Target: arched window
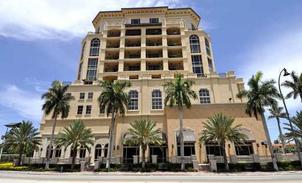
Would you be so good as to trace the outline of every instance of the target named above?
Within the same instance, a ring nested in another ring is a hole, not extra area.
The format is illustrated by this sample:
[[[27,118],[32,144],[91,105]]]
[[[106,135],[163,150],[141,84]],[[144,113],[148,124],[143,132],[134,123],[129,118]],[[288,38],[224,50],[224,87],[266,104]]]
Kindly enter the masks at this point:
[[[90,49],[90,56],[97,56],[99,55],[100,41],[98,38],[95,38],[91,40]]]
[[[190,45],[191,53],[200,53],[200,46],[199,37],[196,35],[191,35],[190,38]]]
[[[85,158],[86,154],[86,148],[82,146],[80,148],[80,158]]]
[[[160,90],[153,90],[152,93],[152,109],[162,109],[162,94]]]
[[[108,144],[105,144],[104,149],[104,157],[107,157],[108,149]]]
[[[207,89],[200,89],[199,92],[200,102],[201,104],[205,104],[210,103],[210,97],[209,90]]]
[[[128,96],[129,94],[129,99],[128,110],[138,110],[138,92],[135,90],[130,90]]]
[[[50,158],[52,158],[53,154],[53,146],[50,147],[50,145],[47,146],[46,157],[48,157],[49,150],[50,148]]]
[[[102,148],[100,144],[97,144],[95,148],[95,160],[98,160],[99,158],[100,156],[101,158]]]
[[[61,157],[61,147],[60,146],[56,146],[55,151],[55,157],[59,157],[57,158]]]

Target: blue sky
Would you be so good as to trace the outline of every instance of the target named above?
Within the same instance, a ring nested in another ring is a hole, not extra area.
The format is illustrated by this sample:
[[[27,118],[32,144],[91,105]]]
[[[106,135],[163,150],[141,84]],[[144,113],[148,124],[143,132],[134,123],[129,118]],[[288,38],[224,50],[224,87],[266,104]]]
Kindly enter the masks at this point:
[[[265,78],[276,78],[283,67],[302,73],[302,1],[298,0],[230,0],[226,1],[220,0],[115,0],[108,1],[98,0],[72,0],[0,0],[0,119],[0,135],[5,132],[4,124],[8,122],[19,121],[23,119],[32,120],[37,127],[42,116],[40,95],[48,88],[52,80],[74,81],[80,54],[80,42],[88,31],[94,31],[91,22],[99,10],[118,10],[123,7],[148,6],[193,7],[202,17],[201,27],[209,33],[212,39],[215,61],[218,72],[233,70],[246,81],[253,74],[259,70],[263,71]],[[299,101],[287,100],[291,114],[301,109],[302,105]],[[273,139],[277,138],[277,127],[274,120],[269,120],[268,125]]]

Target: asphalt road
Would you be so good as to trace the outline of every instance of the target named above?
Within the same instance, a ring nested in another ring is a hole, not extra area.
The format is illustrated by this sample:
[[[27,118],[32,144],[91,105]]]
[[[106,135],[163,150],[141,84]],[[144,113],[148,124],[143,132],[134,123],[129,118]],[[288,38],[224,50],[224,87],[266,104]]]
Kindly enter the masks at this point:
[[[35,172],[0,172],[0,183],[34,183],[38,182],[57,183],[74,183],[81,182],[85,183],[102,182],[106,182],[123,183],[127,182],[144,183],[152,182],[161,183],[169,183],[175,182],[179,183],[186,182],[201,182],[208,183],[213,182],[220,183],[224,182],[247,183],[255,183],[259,182],[272,183],[276,182],[279,183],[295,183],[302,182],[302,172],[292,172],[288,173],[284,172],[276,173],[258,173],[228,174],[199,173],[189,174],[171,174],[167,175],[163,174],[135,174],[116,174],[108,173],[110,174],[76,173],[71,174],[69,173],[53,173],[45,172],[47,173]]]

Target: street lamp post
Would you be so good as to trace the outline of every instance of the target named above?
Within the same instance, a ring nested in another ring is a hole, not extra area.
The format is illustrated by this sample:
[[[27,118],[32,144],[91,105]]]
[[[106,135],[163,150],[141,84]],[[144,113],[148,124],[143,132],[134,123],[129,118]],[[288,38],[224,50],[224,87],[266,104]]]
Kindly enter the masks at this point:
[[[287,68],[283,68],[280,72],[278,79],[278,84],[279,92],[281,96],[281,97],[284,107],[288,121],[289,121],[290,129],[293,130],[293,127],[292,122],[290,118],[289,114],[285,101],[284,97],[281,90],[281,85],[280,81],[282,73],[283,72],[284,72],[283,76],[287,76],[291,74],[285,69]],[[300,146],[300,142],[295,138],[297,137],[294,137],[295,143],[296,144],[298,157],[301,165],[301,169],[302,167],[302,159],[300,153],[301,148]]]

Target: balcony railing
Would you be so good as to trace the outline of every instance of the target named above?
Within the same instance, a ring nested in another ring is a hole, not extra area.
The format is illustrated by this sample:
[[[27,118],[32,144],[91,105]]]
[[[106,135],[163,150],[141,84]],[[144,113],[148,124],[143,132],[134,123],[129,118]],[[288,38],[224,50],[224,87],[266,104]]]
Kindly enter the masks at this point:
[[[106,56],[105,59],[108,60],[115,60],[119,59],[119,56]]]
[[[107,35],[107,37],[120,37],[120,34],[122,33],[118,32],[108,32]]]
[[[140,36],[141,34],[141,30],[126,30],[126,36]]]
[[[168,46],[181,46],[181,43],[179,42],[168,42]]]
[[[163,44],[160,42],[147,41],[146,45],[149,46],[160,46]]]
[[[135,42],[137,43],[126,43],[125,46],[128,47],[140,47],[141,45],[141,43],[139,42]]]
[[[182,57],[182,54],[178,54],[177,53],[173,54],[168,54],[168,57],[171,58],[178,58]]]
[[[162,54],[154,54],[156,53],[153,54],[149,53],[148,55],[147,53],[147,58],[161,58],[162,56]]]
[[[126,55],[125,58],[140,58],[142,56],[139,54],[128,54],[130,55]]]
[[[162,33],[161,29],[147,29],[146,31],[146,35],[161,35]]]

